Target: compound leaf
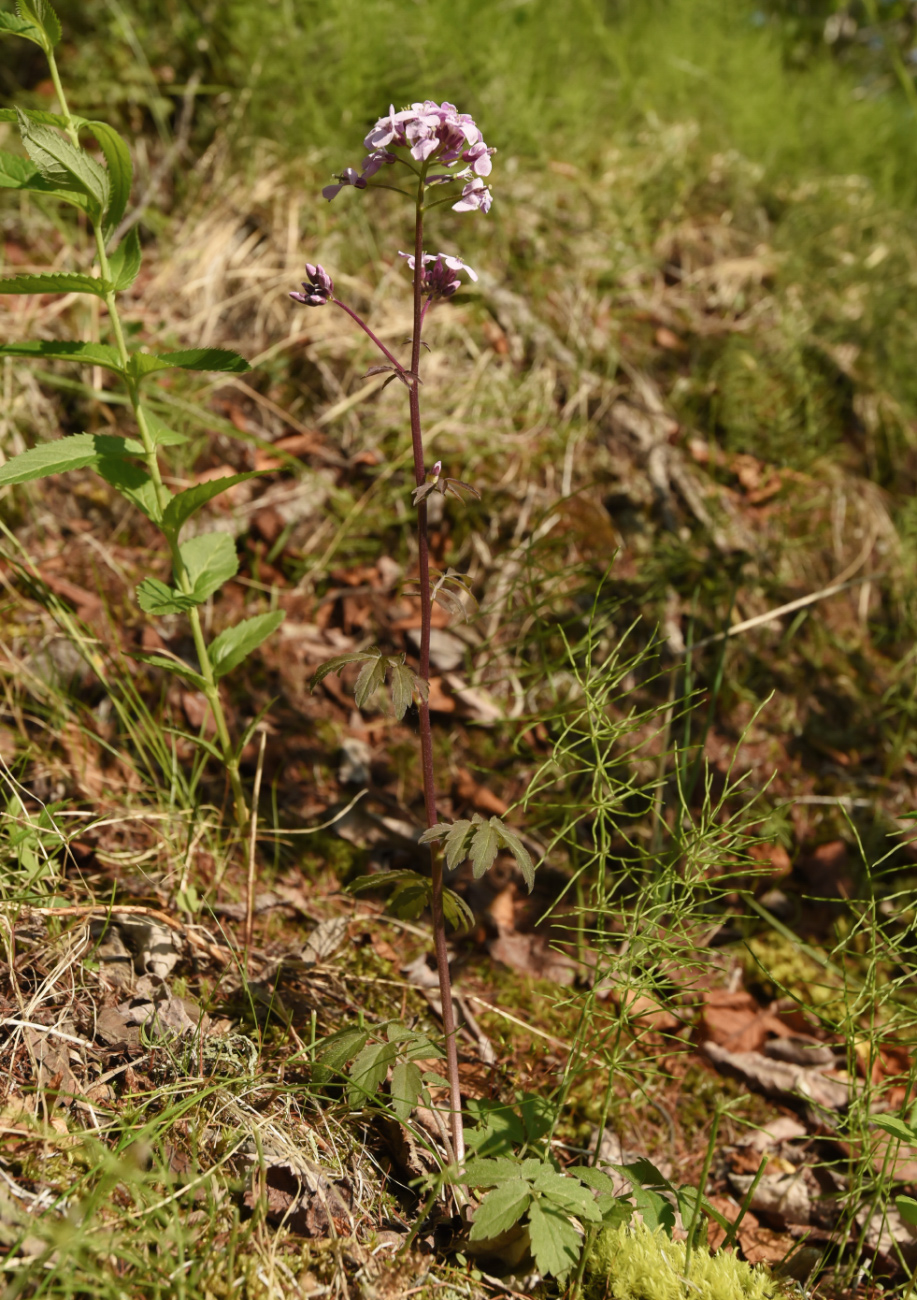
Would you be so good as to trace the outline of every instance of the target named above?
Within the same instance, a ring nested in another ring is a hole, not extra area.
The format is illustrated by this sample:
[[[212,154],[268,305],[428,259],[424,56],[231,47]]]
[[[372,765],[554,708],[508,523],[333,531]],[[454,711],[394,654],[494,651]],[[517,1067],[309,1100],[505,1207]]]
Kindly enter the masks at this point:
[[[474,824],[466,819],[458,819],[451,827],[445,839],[445,856],[447,868],[452,871],[462,862],[467,855],[466,850],[466,842],[467,836]]]
[[[109,258],[109,270],[114,291],[122,291],[130,288],[140,270],[142,259],[142,252],[137,228],[133,227]]]
[[[89,120],[86,124],[101,148],[106,161],[109,193],[105,213],[105,225],[110,229],[116,227],[123,215],[129,199],[132,181],[132,162],[126,143],[116,130],[105,122]]]
[[[533,1181],[533,1186],[552,1203],[568,1213],[573,1214],[583,1222],[601,1222],[602,1214],[591,1191],[575,1180],[556,1173],[552,1170],[547,1169]]]
[[[431,843],[442,838],[450,831],[452,823],[438,823],[424,831],[420,838],[420,843]]]
[[[286,612],[277,610],[246,619],[219,634],[209,647],[209,656],[215,676],[219,678],[233,669],[276,630],[283,621]]]
[[[420,1068],[412,1061],[397,1063],[392,1069],[391,1092],[391,1107],[400,1123],[405,1123],[418,1103],[423,1085]]]
[[[389,906],[394,915],[404,920],[416,920],[431,902],[432,896],[432,883],[419,875],[414,880],[407,881],[396,887],[389,902]]]
[[[185,565],[192,589],[191,594],[196,604],[200,604],[238,573],[239,559],[233,538],[226,532],[214,532],[196,536],[181,544],[179,552]]]
[[[565,1278],[577,1264],[582,1250],[582,1238],[566,1213],[549,1203],[534,1201],[529,1209],[529,1222],[532,1250],[538,1270],[543,1274],[549,1274],[559,1280]]]
[[[325,677],[333,673],[338,673],[340,669],[352,663],[364,662],[368,659],[375,658],[378,652],[347,652],[322,663],[310,679],[310,690],[312,690],[323,681]]]
[[[66,119],[63,115],[37,109],[1,108],[0,113],[0,122],[17,122],[21,114],[37,124],[56,126],[65,130],[68,124]],[[78,130],[86,125],[86,120],[81,117],[71,114],[72,123]]]
[[[574,1176],[582,1183],[594,1191],[605,1194],[614,1194],[616,1187],[614,1180],[602,1171],[590,1166],[573,1166],[568,1169],[568,1173]]]
[[[386,668],[386,661],[379,652],[366,661],[361,669],[354,687],[354,698],[358,708],[363,708],[370,702],[376,691],[384,683]]]
[[[472,865],[474,878],[479,879],[493,866],[500,846],[500,836],[492,824],[482,822],[476,826],[471,842],[469,855]]]
[[[462,898],[451,889],[443,889],[443,911],[446,922],[455,930],[469,931],[474,928],[475,922],[474,914]]]
[[[394,714],[397,720],[401,721],[404,717],[413,700],[414,684],[414,673],[404,664],[390,661],[392,698]]]
[[[10,459],[0,467],[0,486],[31,481],[55,474],[89,466],[97,467],[103,459],[110,460],[123,457],[126,449],[124,439],[109,436],[81,433],[43,443]]]
[[[476,1213],[469,1235],[469,1240],[487,1240],[497,1237],[517,1223],[528,1208],[532,1200],[531,1186],[524,1180],[517,1177],[505,1182],[486,1195]]]
[[[345,886],[349,893],[357,893],[386,888],[393,885],[424,880],[417,872],[405,870],[397,871],[384,871],[361,877]]]
[[[503,846],[511,852],[522,874],[530,892],[534,889],[535,877],[535,867],[531,857],[518,835],[504,825],[501,819],[495,816],[490,819],[490,824],[496,831]]]

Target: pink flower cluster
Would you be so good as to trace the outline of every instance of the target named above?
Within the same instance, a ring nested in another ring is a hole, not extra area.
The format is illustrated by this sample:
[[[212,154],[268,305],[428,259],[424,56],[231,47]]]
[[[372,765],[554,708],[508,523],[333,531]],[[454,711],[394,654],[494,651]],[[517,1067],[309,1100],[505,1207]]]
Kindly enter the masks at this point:
[[[461,286],[458,271],[465,271],[473,282],[478,280],[477,273],[459,257],[442,253],[424,255],[421,277],[422,290],[432,298],[450,298]],[[399,256],[405,258],[410,269],[415,270],[415,255],[399,251]]]
[[[444,183],[456,180],[465,181],[461,197],[453,206],[456,211],[489,210],[492,200],[490,189],[482,178],[490,174],[492,168],[491,157],[496,150],[486,145],[470,114],[459,114],[454,105],[428,100],[396,113],[392,105],[387,116],[379,119],[363,141],[368,151],[360,173],[350,167],[338,176],[338,183],[323,188],[323,196],[330,201],[345,186],[366,188],[367,181],[385,164],[395,163],[398,159],[392,148],[406,148],[415,162],[427,163],[433,160],[451,169],[460,163],[465,165],[441,175],[427,177],[427,183]]]

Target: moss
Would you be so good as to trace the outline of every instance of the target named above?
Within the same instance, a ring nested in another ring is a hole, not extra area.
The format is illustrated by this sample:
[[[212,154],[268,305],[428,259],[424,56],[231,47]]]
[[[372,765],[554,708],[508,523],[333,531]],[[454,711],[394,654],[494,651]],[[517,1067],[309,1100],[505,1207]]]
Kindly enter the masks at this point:
[[[684,1300],[686,1290],[684,1278],[686,1247],[684,1242],[671,1241],[659,1231],[654,1233],[640,1222],[630,1227],[607,1228],[599,1236],[587,1260],[588,1280],[587,1295],[597,1300],[678,1300]],[[749,1265],[730,1253],[709,1254],[700,1250],[692,1255],[687,1293],[701,1300],[766,1300],[778,1294],[777,1285],[762,1268]]]

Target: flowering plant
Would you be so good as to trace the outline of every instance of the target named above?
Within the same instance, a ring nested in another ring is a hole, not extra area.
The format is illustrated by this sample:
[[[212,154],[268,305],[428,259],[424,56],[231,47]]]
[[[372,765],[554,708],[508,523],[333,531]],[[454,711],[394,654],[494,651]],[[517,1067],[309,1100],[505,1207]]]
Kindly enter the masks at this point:
[[[484,178],[491,174],[494,149],[486,145],[474,120],[451,105],[428,100],[379,119],[363,141],[368,151],[360,172],[348,167],[322,193],[330,201],[348,186],[360,190],[382,187],[405,195],[414,202],[414,251],[399,253],[413,273],[413,329],[410,360],[404,365],[381,341],[362,318],[334,294],[333,280],[324,267],[307,263],[302,291],[290,293],[295,302],[314,308],[330,303],[344,310],[370,338],[386,360],[370,373],[390,372],[408,391],[415,483],[412,496],[416,509],[421,630],[418,669],[409,668],[402,657],[384,655],[378,648],[341,657],[322,665],[313,678],[313,686],[348,663],[362,663],[355,687],[356,702],[362,708],[389,679],[395,714],[402,719],[414,701],[418,711],[423,789],[427,829],[420,839],[431,847],[430,879],[411,872],[395,872],[358,882],[357,888],[392,884],[398,896],[430,904],[443,1014],[453,1155],[460,1166],[465,1158],[453,1005],[445,928],[446,915],[459,920],[468,914],[461,900],[444,887],[444,866],[452,870],[468,857],[477,878],[492,866],[500,849],[512,853],[531,889],[535,867],[520,838],[497,817],[442,823],[437,820],[429,691],[432,602],[437,599],[450,613],[464,613],[460,598],[446,586],[443,576],[431,580],[426,501],[432,492],[479,495],[472,485],[442,475],[440,460],[427,472],[422,434],[419,373],[425,320],[433,302],[451,299],[462,285],[461,274],[477,282],[477,273],[456,254],[424,252],[424,216],[431,208],[451,201],[453,211],[488,213],[493,199]],[[383,168],[400,168],[395,181],[411,182],[412,188],[378,179]],[[463,186],[457,199],[453,186]]]

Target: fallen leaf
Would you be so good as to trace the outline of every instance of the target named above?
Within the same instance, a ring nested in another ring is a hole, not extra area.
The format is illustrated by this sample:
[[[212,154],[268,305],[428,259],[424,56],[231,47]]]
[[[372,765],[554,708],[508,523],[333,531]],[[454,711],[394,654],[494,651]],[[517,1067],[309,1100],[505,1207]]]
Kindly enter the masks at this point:
[[[535,978],[548,980],[568,987],[573,984],[576,972],[576,964],[570,957],[554,950],[544,936],[533,934],[505,933],[488,943],[488,951],[494,959],[513,969]]]
[[[781,1099],[803,1099],[834,1110],[845,1108],[850,1101],[850,1084],[841,1080],[827,1076],[815,1069],[772,1060],[763,1054],[751,1051],[733,1053],[709,1040],[704,1046],[704,1051],[718,1069],[737,1078],[748,1086],[769,1096]]]
[[[750,1052],[759,1050],[764,1044],[769,1033],[783,1035],[787,1033],[785,1025],[773,1014],[760,1006],[750,994],[744,991],[731,992],[724,989],[704,990],[700,1024],[702,1041],[709,1041],[735,1052]]]

